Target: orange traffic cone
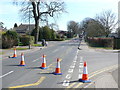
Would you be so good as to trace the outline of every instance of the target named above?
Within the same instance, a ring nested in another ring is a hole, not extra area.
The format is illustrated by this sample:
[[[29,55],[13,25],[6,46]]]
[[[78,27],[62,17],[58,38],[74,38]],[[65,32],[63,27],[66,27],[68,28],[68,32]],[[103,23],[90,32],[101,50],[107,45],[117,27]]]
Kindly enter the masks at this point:
[[[46,67],[46,58],[45,60],[46,55],[43,54],[43,59],[42,66],[39,68],[43,69],[47,69],[49,67]]]
[[[83,78],[78,80],[81,82],[86,83],[88,83],[92,81],[88,79],[88,73],[87,68],[87,64],[88,63],[84,62],[84,67],[82,77]]]
[[[25,66],[24,55],[25,54],[21,53],[21,61],[19,66]]]
[[[16,48],[14,48],[14,53],[12,58],[17,58]]]
[[[60,68],[60,60],[61,59],[57,58],[57,64],[56,69],[54,73],[54,75],[62,75]]]

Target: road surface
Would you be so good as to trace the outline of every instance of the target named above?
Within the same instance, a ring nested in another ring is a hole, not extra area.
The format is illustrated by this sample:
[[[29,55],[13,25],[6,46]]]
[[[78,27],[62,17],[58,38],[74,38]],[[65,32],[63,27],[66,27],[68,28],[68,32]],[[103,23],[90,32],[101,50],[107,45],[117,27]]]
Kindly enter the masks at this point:
[[[79,82],[80,77],[81,78],[83,70],[83,62],[86,61],[89,75],[89,78],[93,81],[94,81],[98,78],[103,75],[106,75],[106,73],[113,73],[111,72],[117,69],[118,59],[118,53],[109,52],[105,52],[97,51],[93,49],[88,48],[84,42],[83,40],[80,45],[80,49],[78,49],[78,45],[79,45],[78,39],[76,39],[74,40],[65,41],[59,42],[53,42],[48,45],[48,47],[43,48],[45,49],[40,49],[34,52],[30,52],[25,54],[25,62],[26,66],[20,67],[19,64],[21,60],[21,56],[19,56],[16,58],[6,58],[2,60],[2,74],[0,77],[1,80],[2,78],[2,88],[75,88],[92,87],[96,87],[100,84],[94,85],[90,84],[92,85],[86,86],[89,84]],[[61,58],[62,59],[60,63],[62,75],[54,75],[53,72],[55,71],[57,58]],[[46,62],[48,69],[43,70],[41,69],[40,69],[42,62],[42,55],[45,54],[46,56]],[[116,88],[117,80],[116,82],[115,80],[116,84],[115,83],[113,87]],[[114,74],[114,72],[112,76],[116,76]]]

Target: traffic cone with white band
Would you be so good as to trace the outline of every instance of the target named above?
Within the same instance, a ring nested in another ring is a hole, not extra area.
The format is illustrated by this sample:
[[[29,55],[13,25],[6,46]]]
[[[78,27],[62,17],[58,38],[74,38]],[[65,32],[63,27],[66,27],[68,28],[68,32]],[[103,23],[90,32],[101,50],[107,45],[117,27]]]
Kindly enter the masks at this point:
[[[12,58],[17,58],[16,48],[14,48],[14,53]]]
[[[21,53],[21,59],[20,66],[25,66],[24,55],[25,54]]]
[[[88,73],[87,68],[87,64],[88,63],[84,62],[84,67],[82,77],[83,78],[78,80],[81,82],[86,83],[90,83],[92,81],[88,79]]]
[[[45,60],[46,55],[43,54],[43,59],[42,66],[39,68],[43,69],[47,69],[49,67],[46,67],[46,58]]]
[[[60,60],[61,59],[57,58],[57,64],[56,69],[54,73],[54,75],[62,75],[60,67]]]

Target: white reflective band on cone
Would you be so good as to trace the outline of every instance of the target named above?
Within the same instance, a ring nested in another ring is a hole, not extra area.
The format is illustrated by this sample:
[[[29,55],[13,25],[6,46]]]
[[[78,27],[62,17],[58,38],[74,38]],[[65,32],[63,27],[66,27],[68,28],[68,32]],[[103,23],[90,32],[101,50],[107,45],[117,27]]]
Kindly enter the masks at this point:
[[[60,62],[57,62],[57,64],[56,68],[60,68]]]
[[[16,54],[16,50],[15,49],[14,54]]]
[[[44,56],[43,59],[43,63],[46,63],[46,60]]]
[[[24,55],[20,56],[23,58],[21,58],[23,62],[24,60]]]
[[[88,74],[87,67],[88,66],[84,67],[83,72],[83,74]]]

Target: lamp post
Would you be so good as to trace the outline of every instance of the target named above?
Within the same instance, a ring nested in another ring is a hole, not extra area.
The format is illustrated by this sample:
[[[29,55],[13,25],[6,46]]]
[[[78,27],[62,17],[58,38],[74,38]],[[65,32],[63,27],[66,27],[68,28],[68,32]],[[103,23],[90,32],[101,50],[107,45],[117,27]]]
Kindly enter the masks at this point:
[[[30,7],[29,9],[29,50],[30,48]]]

